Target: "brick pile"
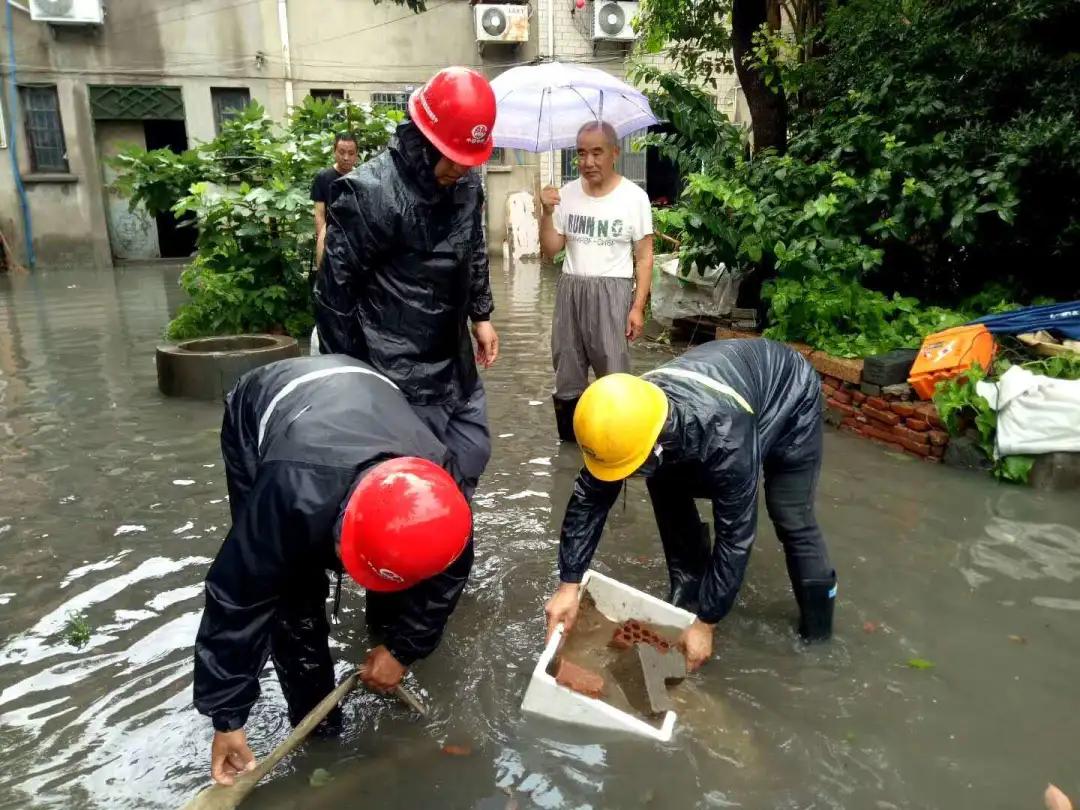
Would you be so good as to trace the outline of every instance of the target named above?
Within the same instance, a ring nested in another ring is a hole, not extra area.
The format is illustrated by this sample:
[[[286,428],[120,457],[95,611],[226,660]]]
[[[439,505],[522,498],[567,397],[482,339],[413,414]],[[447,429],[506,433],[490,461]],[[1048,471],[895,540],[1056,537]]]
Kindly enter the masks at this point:
[[[907,386],[890,386],[891,390],[882,390],[879,395],[871,396],[852,383],[827,375],[822,375],[822,388],[831,417],[830,421],[839,425],[840,429],[869,439],[894,451],[910,454],[931,462],[939,462],[944,456],[949,437],[933,403],[913,401],[913,394]]]
[[[863,379],[865,360],[835,357],[801,343],[791,342],[787,344],[808,359],[820,376],[827,405],[827,421],[845,431],[868,439],[891,450],[916,456],[930,462],[940,462],[944,457],[950,438],[932,402],[920,402],[907,383],[884,386],[871,384]],[[715,332],[718,340],[762,337],[757,333],[721,327]]]

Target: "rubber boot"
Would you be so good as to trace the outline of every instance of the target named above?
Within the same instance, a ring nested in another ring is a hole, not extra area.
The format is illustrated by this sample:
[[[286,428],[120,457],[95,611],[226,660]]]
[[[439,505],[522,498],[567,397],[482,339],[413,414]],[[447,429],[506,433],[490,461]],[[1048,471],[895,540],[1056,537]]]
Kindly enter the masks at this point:
[[[576,438],[573,427],[574,414],[580,398],[564,399],[552,396],[556,420],[556,424],[559,438],[563,441],[576,442]]]
[[[837,582],[834,572],[831,578],[824,580],[804,580],[795,587],[795,594],[800,610],[799,634],[806,642],[822,641],[831,639]]]
[[[667,560],[670,584],[668,603],[692,613],[697,613],[700,607],[699,594],[711,546],[711,537],[708,525],[701,523],[698,539],[690,542],[680,549],[665,549]]]

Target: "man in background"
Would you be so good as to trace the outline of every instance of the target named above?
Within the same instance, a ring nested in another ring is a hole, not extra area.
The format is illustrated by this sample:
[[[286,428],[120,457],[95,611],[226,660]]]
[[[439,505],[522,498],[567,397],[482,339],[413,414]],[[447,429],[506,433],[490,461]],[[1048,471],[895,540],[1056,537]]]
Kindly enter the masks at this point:
[[[334,145],[334,165],[320,171],[315,177],[311,192],[311,199],[314,204],[314,214],[317,239],[315,261],[316,269],[320,266],[324,250],[327,224],[326,210],[333,201],[332,186],[334,181],[352,171],[358,160],[358,146],[356,136],[351,133],[336,134]]]
[[[573,421],[576,404],[589,383],[590,366],[597,377],[630,370],[629,343],[642,334],[653,269],[652,212],[647,193],[615,171],[620,151],[614,128],[598,120],[583,126],[577,137],[577,155],[580,177],[558,190],[550,186],[542,191],[541,248],[549,260],[565,248],[566,254],[558,284],[552,332],[552,347],[555,378],[554,406],[559,439],[574,442]]]

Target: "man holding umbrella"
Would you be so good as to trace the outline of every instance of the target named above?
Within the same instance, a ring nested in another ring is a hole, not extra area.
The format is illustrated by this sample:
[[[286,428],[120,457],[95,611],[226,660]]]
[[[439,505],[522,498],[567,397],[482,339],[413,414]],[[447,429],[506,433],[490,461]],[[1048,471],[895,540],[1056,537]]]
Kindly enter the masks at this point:
[[[616,164],[620,151],[615,130],[603,121],[586,122],[578,134],[576,147],[580,177],[564,186],[561,191],[550,186],[541,191],[541,247],[548,259],[565,249],[564,267],[558,282],[552,332],[552,350],[555,375],[554,407],[559,438],[565,441],[574,441],[573,418],[577,403],[588,384],[590,366],[597,377],[630,370],[629,344],[642,334],[653,268],[652,211],[646,192],[617,173]]]

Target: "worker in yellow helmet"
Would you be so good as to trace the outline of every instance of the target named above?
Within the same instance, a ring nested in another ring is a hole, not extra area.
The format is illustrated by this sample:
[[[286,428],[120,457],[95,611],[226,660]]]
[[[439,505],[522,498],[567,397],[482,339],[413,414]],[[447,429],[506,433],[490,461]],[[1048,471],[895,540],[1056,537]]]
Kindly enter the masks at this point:
[[[799,632],[806,640],[826,640],[831,634],[836,577],[814,514],[814,497],[822,459],[822,407],[819,377],[804,357],[783,344],[757,339],[717,341],[700,346],[641,377],[615,373],[596,380],[583,394],[574,416],[574,428],[585,462],[566,509],[560,541],[559,564],[561,584],[546,606],[549,637],[560,622],[570,629],[577,615],[578,587],[599,542],[608,513],[627,477],[642,474],[646,479],[668,567],[671,603],[696,613],[698,619],[679,639],[691,671],[711,658],[713,626],[731,610],[743,579],[756,531],[758,482],[763,469],[766,506],[784,550],[789,575],[800,613]],[[716,537],[711,549],[708,529],[700,519],[693,499],[711,499]]]

